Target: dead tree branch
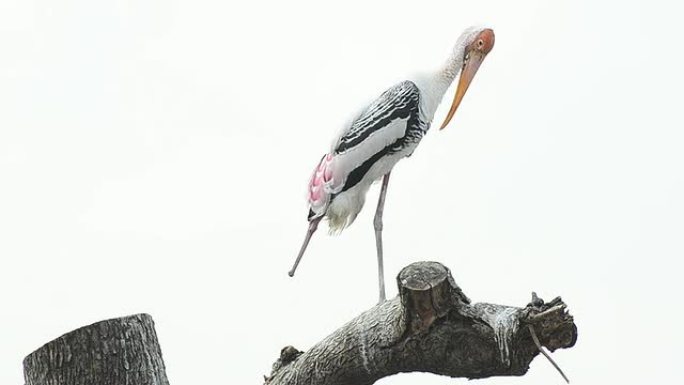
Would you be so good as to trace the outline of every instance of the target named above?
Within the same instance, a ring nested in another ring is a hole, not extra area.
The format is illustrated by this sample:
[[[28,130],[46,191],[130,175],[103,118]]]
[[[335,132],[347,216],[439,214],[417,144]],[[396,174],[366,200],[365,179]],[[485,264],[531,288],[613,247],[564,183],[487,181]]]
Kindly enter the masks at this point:
[[[324,384],[329,385],[359,385],[372,384],[381,378],[397,373],[419,371],[455,377],[482,378],[493,376],[519,376],[526,373],[533,358],[540,353],[527,326],[532,324],[541,345],[552,351],[574,346],[577,336],[577,329],[560,296],[546,304],[534,294],[531,303],[522,308],[484,303],[472,304],[454,281],[448,269],[437,262],[418,262],[405,267],[397,277],[399,295],[363,313],[305,352],[301,352],[290,346],[283,348],[270,376],[266,377],[266,385]]]

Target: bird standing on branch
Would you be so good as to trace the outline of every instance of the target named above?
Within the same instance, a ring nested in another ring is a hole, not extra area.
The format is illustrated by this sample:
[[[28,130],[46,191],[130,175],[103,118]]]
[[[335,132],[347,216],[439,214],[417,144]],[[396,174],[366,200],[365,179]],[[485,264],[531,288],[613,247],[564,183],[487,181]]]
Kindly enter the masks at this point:
[[[440,129],[444,128],[452,118],[481,64],[494,45],[495,38],[492,29],[470,27],[462,33],[446,63],[437,71],[404,81],[390,88],[364,109],[345,127],[334,142],[330,151],[322,157],[309,182],[307,199],[309,204],[308,222],[309,226],[298,256],[289,274],[293,276],[312,236],[323,218],[327,216],[330,232],[339,232],[352,223],[364,205],[366,195],[372,183],[382,178],[382,185],[374,220],[379,280],[379,297],[381,302],[385,300],[382,236],[383,223],[382,218],[390,173],[395,164],[403,158],[411,155],[430,127],[436,110],[449,86],[460,72],[460,78],[451,107]]]

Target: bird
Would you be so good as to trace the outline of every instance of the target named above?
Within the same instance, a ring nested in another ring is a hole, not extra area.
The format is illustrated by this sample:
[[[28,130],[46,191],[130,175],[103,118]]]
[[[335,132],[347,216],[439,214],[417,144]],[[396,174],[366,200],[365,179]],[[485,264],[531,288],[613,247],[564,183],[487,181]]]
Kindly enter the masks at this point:
[[[418,74],[389,88],[368,105],[356,113],[335,138],[329,151],[321,157],[308,182],[307,201],[309,208],[307,219],[309,224],[305,237],[293,266],[288,274],[292,278],[322,218],[327,218],[330,233],[338,233],[353,223],[362,208],[371,185],[382,179],[381,187],[373,223],[375,233],[379,288],[379,302],[385,302],[382,231],[383,227],[383,214],[390,175],[394,166],[403,158],[410,157],[431,126],[435,113],[449,87],[460,73],[459,80],[451,106],[439,130],[443,129],[449,124],[482,63],[494,46],[495,36],[492,29],[483,27],[469,27],[460,34],[447,59],[437,70]]]

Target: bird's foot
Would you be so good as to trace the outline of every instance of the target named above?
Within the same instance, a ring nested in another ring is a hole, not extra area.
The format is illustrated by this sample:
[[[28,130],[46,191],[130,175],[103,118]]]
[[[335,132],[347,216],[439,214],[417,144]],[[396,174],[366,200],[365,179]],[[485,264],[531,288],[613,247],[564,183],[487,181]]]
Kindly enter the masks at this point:
[[[379,296],[378,304],[381,304],[385,302],[386,301],[386,297],[384,292],[381,292]]]

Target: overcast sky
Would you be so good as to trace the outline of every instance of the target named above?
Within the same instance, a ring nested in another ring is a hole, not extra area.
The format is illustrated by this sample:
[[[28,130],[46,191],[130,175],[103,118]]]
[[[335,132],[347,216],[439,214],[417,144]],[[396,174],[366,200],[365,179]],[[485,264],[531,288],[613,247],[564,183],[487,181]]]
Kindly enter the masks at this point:
[[[664,1],[524,1],[345,1],[335,6],[319,1],[121,1],[0,0],[0,384],[23,384],[21,359],[46,342],[80,326],[108,318],[147,311],[155,320],[171,384],[259,384],[283,346],[290,344],[304,350],[377,301],[377,283],[372,218],[378,187],[370,189],[368,204],[353,226],[336,238],[319,231],[293,280],[286,276],[307,226],[304,196],[309,174],[341,125],[359,106],[396,82],[442,63],[463,28],[475,24],[491,26],[497,41],[447,130],[430,132],[412,157],[398,164],[390,183],[385,212],[386,271],[389,297],[397,294],[393,279],[402,267],[416,260],[437,260],[446,264],[471,300],[524,306],[533,289],[546,299],[562,294],[580,328],[576,347],[555,353],[555,358],[575,384],[673,384],[679,377],[684,339],[681,272],[684,253],[684,123],[681,118],[682,10]],[[562,378],[539,356],[525,377],[481,380],[488,384],[562,384]],[[418,373],[384,378],[379,384],[453,384],[467,381]],[[436,121],[444,117],[448,102],[437,111]]]

